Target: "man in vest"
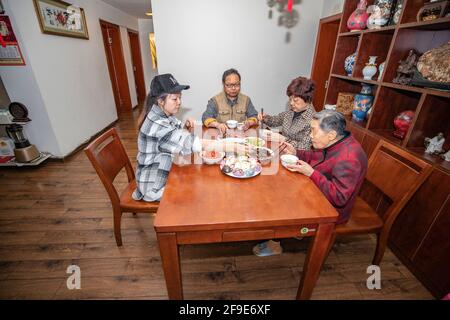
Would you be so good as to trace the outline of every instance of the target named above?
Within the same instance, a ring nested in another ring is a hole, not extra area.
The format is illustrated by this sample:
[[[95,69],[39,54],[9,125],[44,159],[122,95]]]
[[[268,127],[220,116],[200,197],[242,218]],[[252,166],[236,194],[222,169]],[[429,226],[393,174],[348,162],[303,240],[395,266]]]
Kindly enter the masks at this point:
[[[257,116],[258,114],[249,97],[241,93],[240,94],[241,77],[237,70],[233,69],[225,71],[222,78],[223,86],[223,91],[212,98],[208,101],[207,108],[202,117],[203,124],[207,127],[216,128],[220,130],[223,135],[227,129],[226,122],[228,120],[235,120],[244,123],[244,130],[258,124]]]

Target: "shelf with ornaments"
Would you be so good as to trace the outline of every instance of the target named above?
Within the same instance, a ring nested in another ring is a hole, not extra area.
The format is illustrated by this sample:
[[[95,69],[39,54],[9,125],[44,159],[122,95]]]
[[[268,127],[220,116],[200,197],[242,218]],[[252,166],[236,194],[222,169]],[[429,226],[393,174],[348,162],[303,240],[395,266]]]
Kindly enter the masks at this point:
[[[328,93],[325,102],[327,104],[336,105],[336,110],[343,113],[347,120],[350,121],[357,126],[363,128],[367,128],[368,118],[370,114],[369,110],[373,104],[374,98],[379,86],[375,84],[374,85],[356,81],[352,78],[340,76],[330,78]]]
[[[369,130],[401,146],[405,146],[408,140],[409,133],[414,125],[415,113],[419,106],[423,95],[421,93],[386,87],[382,86],[378,92],[375,100],[369,120],[368,127]],[[402,125],[399,127],[395,127],[395,122]]]
[[[399,26],[400,29],[407,29],[428,30],[446,30],[450,29],[450,16],[446,17],[440,18],[433,20],[428,21],[412,22],[406,23]]]
[[[345,80],[351,81],[359,83],[365,83],[373,85],[380,85],[381,83],[381,82],[374,80],[369,80],[362,78],[355,77],[349,76],[344,76],[335,74],[331,74],[331,77],[339,78]],[[374,78],[376,78],[375,76]]]
[[[362,36],[361,43],[358,53],[353,72],[353,76],[357,78],[362,78],[365,80],[381,81],[380,73],[383,73],[384,68],[391,44],[394,32],[390,33],[367,33]]]
[[[407,148],[413,150],[417,153],[422,152],[421,156],[428,158],[435,157],[438,161],[440,157],[438,154],[441,148],[446,151],[450,149],[450,100],[446,98],[430,95],[425,95],[422,103],[418,111],[417,117],[406,145]],[[425,149],[425,142],[426,138],[434,138],[439,136],[442,135],[442,146],[435,150],[433,148]]]
[[[334,58],[331,73],[343,76],[352,76],[352,71],[356,61],[357,57],[360,40],[360,36],[354,36],[350,37],[339,38],[339,39],[336,45]]]
[[[403,0],[404,4],[403,13],[401,17],[401,25],[405,24],[421,22],[428,22],[443,18],[448,12],[448,1],[418,0]]]
[[[411,85],[411,79],[419,59],[424,53],[443,46],[450,41],[450,33],[448,29],[439,30],[417,29],[408,29],[398,29],[394,42],[390,51],[389,56],[383,77],[383,81],[407,86]],[[434,89],[423,88],[425,89],[438,91]]]

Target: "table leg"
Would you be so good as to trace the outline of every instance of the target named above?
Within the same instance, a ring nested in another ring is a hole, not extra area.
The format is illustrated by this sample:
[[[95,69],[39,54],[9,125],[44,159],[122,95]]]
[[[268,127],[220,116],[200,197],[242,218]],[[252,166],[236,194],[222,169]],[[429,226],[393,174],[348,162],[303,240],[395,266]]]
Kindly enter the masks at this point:
[[[317,281],[322,266],[328,254],[330,242],[335,228],[335,223],[329,224],[320,224],[316,233],[309,247],[307,256],[305,262],[301,279],[297,294],[297,299],[305,300],[310,299],[315,285]]]
[[[180,263],[179,253],[177,241],[175,233],[157,233],[157,235],[162,263],[163,267],[168,295],[169,299],[174,300],[183,300],[183,296],[182,281]]]

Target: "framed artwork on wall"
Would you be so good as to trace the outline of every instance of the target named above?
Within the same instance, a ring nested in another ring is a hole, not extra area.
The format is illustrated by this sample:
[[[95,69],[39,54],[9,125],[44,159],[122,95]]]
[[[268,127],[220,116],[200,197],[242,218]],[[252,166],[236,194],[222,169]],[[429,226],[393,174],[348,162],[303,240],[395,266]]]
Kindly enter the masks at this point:
[[[88,31],[85,14],[83,9],[62,1],[56,0],[33,0],[34,2],[36,12],[42,32],[48,34],[86,39],[89,39]]]

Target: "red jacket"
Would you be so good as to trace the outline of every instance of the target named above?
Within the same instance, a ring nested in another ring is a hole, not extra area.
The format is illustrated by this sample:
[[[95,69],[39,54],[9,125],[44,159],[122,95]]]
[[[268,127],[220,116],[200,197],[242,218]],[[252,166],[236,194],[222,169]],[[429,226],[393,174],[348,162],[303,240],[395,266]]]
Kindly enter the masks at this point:
[[[354,202],[364,180],[367,170],[367,156],[359,143],[349,132],[345,132],[345,137],[331,146],[321,150],[297,150],[297,157],[311,165],[315,169],[310,178],[322,192],[339,213],[339,218],[337,223],[345,223],[349,219]]]

